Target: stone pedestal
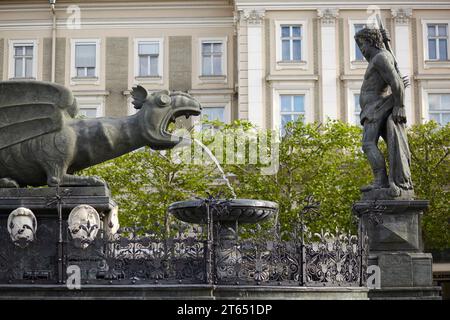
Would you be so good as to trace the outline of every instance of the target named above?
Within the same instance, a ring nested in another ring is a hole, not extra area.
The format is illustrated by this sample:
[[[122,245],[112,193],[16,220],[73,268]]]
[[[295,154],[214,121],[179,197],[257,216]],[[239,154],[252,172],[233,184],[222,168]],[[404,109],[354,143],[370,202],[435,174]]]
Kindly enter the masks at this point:
[[[421,222],[422,215],[428,206],[428,201],[422,200],[382,200],[374,201],[365,200],[354,203],[353,212],[360,218],[360,233],[368,235],[369,251],[369,258],[368,265],[377,265],[380,269],[381,288],[370,290],[369,297],[376,299],[439,299],[439,287],[432,287],[432,256],[428,253],[423,253]]]
[[[88,205],[94,208],[98,213],[100,226],[89,226],[97,232],[102,229],[106,232],[97,234],[107,234],[114,228],[118,227],[116,204],[110,197],[110,191],[105,187],[62,187],[58,189],[54,188],[0,188],[0,283],[21,283],[25,284],[42,283],[61,283],[65,277],[65,262],[68,252],[68,243],[72,241],[69,235],[67,220],[72,209],[80,205]],[[28,232],[33,235],[32,241],[24,241],[20,243],[13,239],[11,230],[17,230],[17,235]],[[8,219],[13,211],[21,207],[28,208],[27,212],[31,212],[32,218],[19,214],[16,220]],[[116,226],[112,226],[112,214],[116,215]],[[59,213],[58,206],[61,206],[61,216]]]

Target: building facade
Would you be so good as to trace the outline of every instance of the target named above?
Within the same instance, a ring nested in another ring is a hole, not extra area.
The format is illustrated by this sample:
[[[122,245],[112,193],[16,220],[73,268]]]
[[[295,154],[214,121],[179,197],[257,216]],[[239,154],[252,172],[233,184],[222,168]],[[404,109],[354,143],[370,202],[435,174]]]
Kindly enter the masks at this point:
[[[357,124],[359,119],[359,92],[367,64],[353,40],[354,32],[373,22],[375,13],[379,13],[392,39],[391,46],[397,58],[400,71],[410,77],[411,86],[406,89],[405,104],[409,123],[420,123],[433,119],[443,124],[450,122],[450,51],[449,47],[450,1],[367,1],[349,2],[328,0],[320,1],[229,0],[187,1],[68,1],[58,0],[53,14],[47,0],[33,1],[0,1],[0,79],[20,79],[53,80],[70,88],[77,98],[82,114],[89,117],[126,115],[134,112],[130,99],[130,89],[138,83],[151,92],[165,89],[189,92],[201,102],[205,113],[211,119],[218,119],[228,122],[234,119],[247,119],[263,128],[281,129],[285,122],[303,116],[306,121],[325,121],[328,117]]]

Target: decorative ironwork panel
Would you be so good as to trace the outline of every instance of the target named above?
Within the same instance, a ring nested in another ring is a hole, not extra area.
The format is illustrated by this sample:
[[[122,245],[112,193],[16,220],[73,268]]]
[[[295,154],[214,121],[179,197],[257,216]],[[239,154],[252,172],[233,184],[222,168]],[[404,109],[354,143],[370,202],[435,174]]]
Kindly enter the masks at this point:
[[[220,284],[259,284],[269,285],[294,284],[298,285],[301,277],[301,264],[298,245],[294,242],[288,241],[282,242],[251,239],[242,241],[230,241],[220,242],[216,248],[216,282]]]
[[[308,286],[357,286],[360,284],[361,266],[361,260],[360,249],[357,236],[336,232],[335,234],[322,231],[321,233],[309,234],[307,238],[311,240],[304,244],[305,256],[305,284]]]
[[[205,283],[205,242],[192,237],[160,239],[153,234],[147,233],[139,235],[131,228],[121,230],[113,236],[107,237],[103,233],[92,243],[86,248],[77,248],[71,240],[66,243],[65,265],[76,265],[80,267],[82,281],[92,283],[100,283],[106,280],[110,283],[120,284],[133,283]]]
[[[36,235],[35,240],[22,247],[20,244],[13,243],[7,230],[3,226],[0,230],[0,283],[12,283],[16,284],[21,283],[25,284],[36,283],[55,283],[58,281],[57,266],[58,255],[57,248],[57,223],[52,221],[41,221],[36,230]]]

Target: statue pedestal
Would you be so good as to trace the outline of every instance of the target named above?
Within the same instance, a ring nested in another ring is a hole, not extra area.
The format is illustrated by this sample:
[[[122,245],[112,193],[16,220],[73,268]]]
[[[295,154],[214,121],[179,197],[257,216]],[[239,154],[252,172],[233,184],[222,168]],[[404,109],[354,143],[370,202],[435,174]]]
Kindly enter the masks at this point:
[[[112,210],[118,206],[111,198],[109,188],[97,186],[95,187],[62,187],[58,190],[54,188],[0,188],[0,258],[0,283],[40,283],[44,284],[53,283],[61,283],[66,278],[65,269],[65,263],[70,249],[67,245],[70,241],[67,220],[72,209],[82,204],[92,206],[98,213],[101,226],[95,226],[96,229],[103,229],[106,233],[114,227],[111,220],[117,218],[117,210]],[[21,246],[12,239],[10,230],[14,224],[19,234],[27,232],[32,229],[34,237],[32,241]],[[36,224],[28,217],[19,216],[16,220],[7,221],[10,213],[20,207],[24,207],[31,210],[34,215]],[[61,208],[61,216],[58,209],[59,204]]]
[[[369,255],[368,265],[377,265],[380,269],[380,288],[371,290],[369,296],[374,299],[439,299],[440,287],[432,287],[432,256],[428,253],[423,253],[421,222],[422,215],[428,206],[428,201],[422,200],[384,200],[374,201],[365,200],[354,203],[353,212],[360,218],[360,232],[368,235]]]

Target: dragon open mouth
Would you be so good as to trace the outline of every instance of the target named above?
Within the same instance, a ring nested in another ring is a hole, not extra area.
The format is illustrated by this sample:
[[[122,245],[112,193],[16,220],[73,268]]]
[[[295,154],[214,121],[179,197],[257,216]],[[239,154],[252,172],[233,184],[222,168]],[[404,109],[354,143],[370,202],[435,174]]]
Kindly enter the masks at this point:
[[[171,136],[174,129],[175,128],[170,125],[176,123],[178,119],[182,119],[183,118],[188,119],[192,116],[197,116],[201,114],[201,109],[199,108],[194,107],[190,107],[188,108],[180,108],[179,110],[175,110],[174,112],[169,113],[163,121],[162,126],[164,135],[165,134]]]

